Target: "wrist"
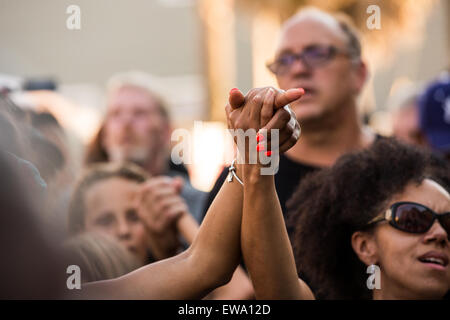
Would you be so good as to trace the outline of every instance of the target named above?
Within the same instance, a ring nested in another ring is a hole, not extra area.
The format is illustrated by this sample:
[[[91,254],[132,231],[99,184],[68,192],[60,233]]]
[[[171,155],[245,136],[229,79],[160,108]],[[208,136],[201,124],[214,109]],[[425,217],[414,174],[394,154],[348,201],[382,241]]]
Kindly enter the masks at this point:
[[[262,166],[257,164],[246,164],[248,165],[243,165],[242,172],[244,184],[260,184],[266,181],[268,182],[272,181],[274,176],[272,175],[266,175],[262,174]]]

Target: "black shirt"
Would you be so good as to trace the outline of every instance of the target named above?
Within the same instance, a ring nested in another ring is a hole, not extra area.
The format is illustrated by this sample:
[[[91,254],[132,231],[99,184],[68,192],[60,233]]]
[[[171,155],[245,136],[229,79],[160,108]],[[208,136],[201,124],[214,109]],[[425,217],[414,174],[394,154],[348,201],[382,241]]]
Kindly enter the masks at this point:
[[[287,221],[287,211],[286,204],[297,188],[303,178],[308,174],[322,169],[321,167],[313,166],[292,160],[284,154],[280,154],[279,170],[275,176],[275,185],[285,221]],[[220,189],[228,174],[228,166],[221,173],[214,186],[208,195],[206,199],[201,220],[203,220],[209,207]],[[292,236],[293,231],[291,227],[287,226],[289,236]],[[375,141],[383,137],[377,134],[375,136]]]
[[[286,222],[286,213],[287,215],[286,203],[290,198],[303,178],[310,173],[319,170],[320,167],[311,166],[289,159],[285,154],[281,154],[280,157],[279,169],[275,177],[275,184],[284,217]],[[208,194],[203,211],[203,219],[212,202],[220,189],[228,174],[228,166],[221,173],[210,193]],[[289,236],[293,230],[288,229]]]

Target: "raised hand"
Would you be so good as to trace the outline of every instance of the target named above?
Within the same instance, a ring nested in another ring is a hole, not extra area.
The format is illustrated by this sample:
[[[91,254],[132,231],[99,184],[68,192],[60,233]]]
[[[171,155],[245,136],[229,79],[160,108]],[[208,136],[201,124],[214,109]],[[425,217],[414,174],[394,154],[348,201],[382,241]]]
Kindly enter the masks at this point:
[[[293,112],[287,107],[282,107],[300,98],[304,93],[304,89],[291,89],[287,91],[283,91],[270,87],[252,89],[245,97],[238,89],[231,90],[228,104],[226,107],[228,126],[238,148],[238,163],[260,164],[264,166],[270,165],[266,168],[261,168],[260,173],[272,175],[276,173],[278,169],[278,154],[287,150],[293,146],[298,140],[300,133],[300,127]],[[247,143],[247,137],[251,140]],[[248,129],[253,129],[253,132]]]
[[[139,215],[144,222],[149,233],[149,245],[153,254],[157,260],[167,258],[176,254],[181,245],[178,238],[179,230],[177,230],[176,223],[182,216],[189,214],[187,205],[184,200],[179,194],[183,183],[177,179],[166,177],[153,177],[141,187],[138,208]]]
[[[269,134],[266,138],[270,148],[270,129],[279,129],[279,152],[284,152],[290,148],[297,142],[300,132],[300,126],[297,121],[294,113],[287,108],[282,108],[286,105],[300,98],[304,93],[304,89],[292,89],[285,91],[280,90],[270,87],[251,89],[245,97],[237,88],[230,90],[229,102],[226,107],[227,119],[229,129],[233,129],[240,128],[245,130],[249,128],[245,123],[249,116],[249,109],[246,113],[244,110],[246,105],[253,106],[253,112],[259,112],[260,117],[258,125],[255,121],[252,125],[254,129],[266,129]],[[255,96],[259,101],[254,101]],[[254,109],[258,104],[259,108]],[[274,98],[269,96],[273,94]]]

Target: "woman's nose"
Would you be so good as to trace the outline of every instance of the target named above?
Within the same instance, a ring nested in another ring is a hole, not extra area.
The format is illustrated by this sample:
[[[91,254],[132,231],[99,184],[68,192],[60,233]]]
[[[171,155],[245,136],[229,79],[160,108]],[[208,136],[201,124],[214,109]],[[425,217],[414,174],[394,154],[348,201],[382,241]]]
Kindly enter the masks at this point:
[[[438,220],[435,220],[435,221],[430,229],[427,233],[425,237],[425,241],[427,242],[436,241],[436,242],[445,244],[448,240],[449,236],[445,229],[443,227]]]
[[[124,221],[120,222],[119,222],[118,226],[117,233],[119,239],[127,239],[131,236],[129,224]]]

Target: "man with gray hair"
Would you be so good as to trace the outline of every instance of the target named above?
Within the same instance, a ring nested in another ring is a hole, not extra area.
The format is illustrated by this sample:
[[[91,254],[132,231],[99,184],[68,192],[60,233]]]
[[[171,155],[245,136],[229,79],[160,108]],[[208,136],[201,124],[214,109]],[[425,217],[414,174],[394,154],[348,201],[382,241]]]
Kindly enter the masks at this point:
[[[301,11],[286,21],[282,27],[273,61],[266,66],[274,74],[281,89],[302,88],[306,91],[304,96],[290,104],[301,126],[301,137],[295,145],[280,157],[279,170],[275,177],[277,193],[286,219],[287,215],[287,202],[303,177],[307,174],[316,170],[332,166],[339,157],[349,152],[366,148],[378,137],[363,126],[357,107],[357,99],[364,86],[367,76],[367,68],[361,57],[361,47],[358,34],[349,19],[342,15],[335,16],[313,8],[309,8]],[[224,170],[209,196],[204,211],[206,211],[228,172]],[[293,230],[288,224],[288,230],[291,235]],[[232,105],[234,109],[240,105]]]

